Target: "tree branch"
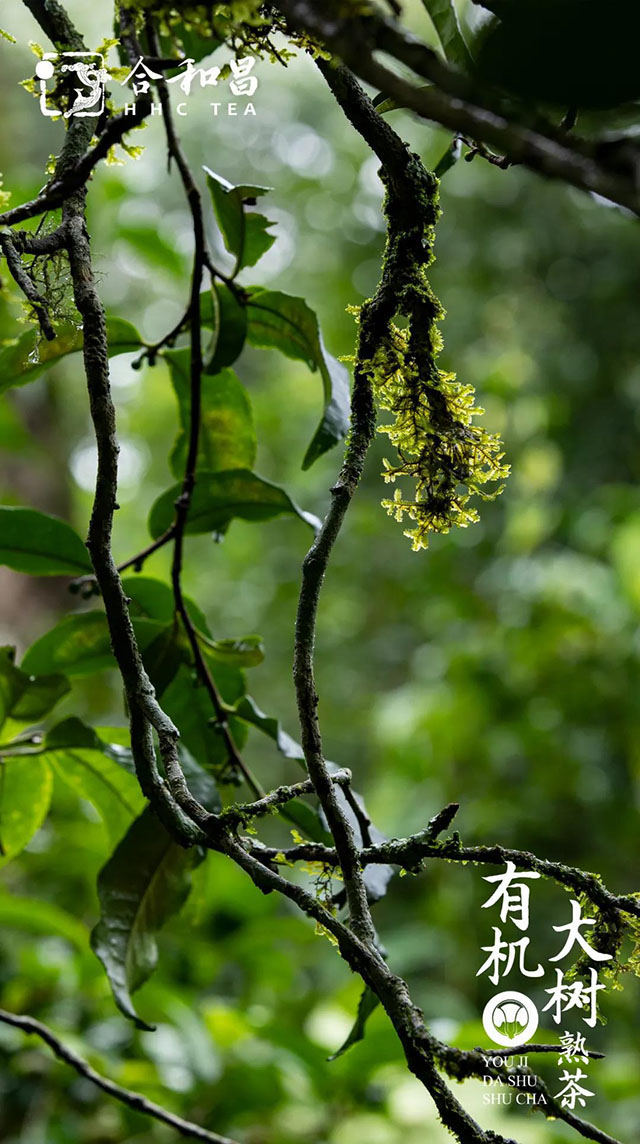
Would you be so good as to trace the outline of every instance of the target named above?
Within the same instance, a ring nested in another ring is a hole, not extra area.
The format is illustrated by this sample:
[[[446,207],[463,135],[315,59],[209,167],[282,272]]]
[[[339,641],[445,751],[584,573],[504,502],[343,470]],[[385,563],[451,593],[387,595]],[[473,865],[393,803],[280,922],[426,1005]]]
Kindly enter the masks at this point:
[[[136,1092],[123,1087],[100,1074],[86,1061],[60,1040],[49,1027],[31,1017],[13,1014],[0,1009],[0,1022],[20,1030],[28,1035],[35,1035],[45,1042],[58,1058],[73,1069],[82,1077],[110,1096],[138,1113],[152,1118],[171,1127],[182,1136],[202,1141],[206,1144],[236,1144],[232,1139],[207,1130],[172,1113]]]
[[[597,145],[570,138],[546,122],[527,123],[519,121],[512,105],[506,109],[504,103],[443,61],[429,48],[370,5],[365,16],[350,13],[346,5],[316,5],[308,0],[279,0],[279,7],[294,28],[305,32],[320,41],[358,76],[401,106],[412,110],[421,117],[495,148],[505,155],[510,163],[520,163],[537,172],[599,195],[640,215],[640,191],[634,171],[623,172],[605,165]],[[378,61],[376,52],[383,52],[429,82],[429,86],[416,86]]]
[[[534,1079],[535,1085],[527,1085],[527,1091],[536,1093],[544,1097],[545,1103],[539,1102],[532,1105],[532,1109],[541,1113],[548,1119],[563,1121],[584,1138],[594,1141],[598,1144],[622,1144],[618,1140],[572,1112],[568,1107],[564,1106],[551,1094],[547,1085],[527,1067],[510,1068],[488,1064],[486,1059],[488,1055],[481,1050],[461,1050],[434,1040],[434,1052],[439,1065],[453,1079],[460,1081],[472,1078],[481,1078],[486,1075],[508,1082],[508,1077]],[[529,1051],[553,1051],[553,1046],[520,1046],[502,1052],[512,1055]]]
[[[46,303],[34,284],[25,271],[11,234],[7,232],[0,235],[0,248],[3,253],[10,272],[14,280],[31,305],[39,323],[42,333],[47,340],[55,340],[56,334],[51,322]]]
[[[505,865],[509,861],[524,870],[533,871],[588,898],[596,907],[604,911],[621,911],[640,918],[640,897],[633,895],[616,895],[607,889],[598,876],[571,866],[538,857],[530,852],[498,846],[463,846],[457,836],[438,843],[433,825],[439,816],[435,817],[425,830],[417,833],[406,839],[397,839],[361,849],[359,855],[363,867],[372,864],[395,865],[416,873],[426,859],[438,859],[453,862],[495,865]],[[266,848],[260,850],[266,860],[277,862],[279,856],[287,863],[299,861],[317,862],[332,866],[340,865],[337,849],[318,843],[304,843],[282,850]]]
[[[288,786],[280,786],[254,803],[235,803],[220,814],[219,821],[228,825],[243,825],[247,820],[267,815],[279,807],[299,797],[315,793],[313,784],[310,779]],[[346,790],[349,786],[352,776],[348,769],[332,772],[331,776],[332,782]],[[257,848],[255,852],[258,858],[262,852],[262,848]]]

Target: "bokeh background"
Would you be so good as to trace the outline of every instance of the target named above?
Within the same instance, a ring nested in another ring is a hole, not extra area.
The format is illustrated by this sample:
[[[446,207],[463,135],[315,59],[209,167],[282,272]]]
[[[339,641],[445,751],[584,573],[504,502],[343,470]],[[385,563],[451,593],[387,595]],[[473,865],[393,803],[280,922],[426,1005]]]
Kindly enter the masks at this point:
[[[376,443],[327,577],[318,630],[318,681],[327,756],[353,769],[375,823],[388,834],[407,835],[452,799],[461,803],[458,825],[465,840],[518,846],[599,872],[615,892],[637,887],[638,684],[640,679],[640,336],[638,322],[640,231],[622,211],[516,168],[505,172],[476,161],[460,163],[445,176],[432,282],[445,307],[443,366],[477,387],[487,426],[502,433],[514,473],[502,498],[481,508],[482,523],[434,541],[418,555],[380,506],[385,438]],[[239,872],[215,856],[196,872],[191,902],[161,936],[161,966],[138,1000],[158,1031],[138,1034],[117,1012],[87,936],[98,915],[94,880],[109,851],[104,827],[88,805],[59,789],[51,816],[20,857],[1,871],[0,1004],[45,1019],[110,1076],[245,1144],[443,1144],[448,1138],[423,1090],[407,1073],[396,1039],[380,1010],[370,1020],[366,1040],[332,1065],[325,1061],[351,1028],[359,987],[328,943],[282,902],[261,897]],[[212,117],[207,97],[194,92],[179,126],[194,170],[206,164],[232,181],[273,186],[266,213],[277,221],[278,241],[257,269],[243,278],[305,296],[318,314],[331,352],[352,353],[355,327],[346,307],[361,303],[376,286],[383,236],[377,163],[341,115],[310,60],[298,57],[287,69],[261,62],[255,118]],[[178,178],[167,173],[160,120],[155,118],[134,140],[145,148],[141,159],[99,169],[91,185],[91,226],[102,295],[109,311],[133,320],[146,338],[159,338],[180,316],[187,296],[191,237]],[[477,975],[493,922],[480,907],[487,894],[479,869],[430,864],[419,877],[396,878],[375,919],[394,968],[406,977],[434,1030],[462,1047],[484,1043],[479,1016],[492,987]],[[235,521],[223,544],[190,539],[186,583],[218,637],[260,632],[268,655],[248,680],[257,703],[297,734],[290,670],[294,613],[307,530],[295,518],[258,526]],[[2,502],[31,504],[86,528],[95,463],[80,360],[76,355],[3,400],[0,412]],[[0,1026],[0,1132],[8,1144],[161,1144],[174,1136],[108,1101],[22,1036]],[[303,507],[322,514],[341,458],[335,449],[305,474],[299,467],[322,406],[319,377],[274,353],[246,349],[236,368],[251,394],[259,438],[258,473],[283,484]],[[172,480],[167,463],[178,414],[165,367],[133,371],[127,356],[112,361],[122,447],[116,556],[123,560],[145,544],[147,509]],[[60,149],[62,128],[45,120],[19,82],[34,72],[29,42],[43,37],[17,0],[1,13],[17,44],[0,43],[0,169],[16,203],[38,191],[48,157]],[[629,972],[601,1003],[607,1022],[588,1037],[607,1057],[588,1069],[594,1096],[584,1114],[629,1144],[640,1120],[637,1029],[638,983]],[[63,581],[39,581],[0,570],[1,639],[24,650],[57,615],[82,607]],[[555,1144],[575,1137],[565,1126],[484,1103],[479,1084],[458,1093],[483,1123],[529,1144]],[[80,714],[102,723],[126,723],[116,675],[107,673],[77,681],[55,716]],[[553,925],[568,919],[568,899],[562,890],[534,888],[531,948],[546,957],[553,951]],[[399,111],[390,118],[429,165],[445,150],[449,137]],[[246,754],[265,785],[298,777],[266,740],[252,733]],[[69,0],[67,7],[93,47],[110,33],[108,7]],[[21,331],[22,304],[6,284],[1,297],[0,335],[7,340]],[[423,7],[406,5],[413,29],[433,39]],[[164,576],[168,557],[160,552],[144,572]],[[558,1088],[553,1060],[539,1070]]]

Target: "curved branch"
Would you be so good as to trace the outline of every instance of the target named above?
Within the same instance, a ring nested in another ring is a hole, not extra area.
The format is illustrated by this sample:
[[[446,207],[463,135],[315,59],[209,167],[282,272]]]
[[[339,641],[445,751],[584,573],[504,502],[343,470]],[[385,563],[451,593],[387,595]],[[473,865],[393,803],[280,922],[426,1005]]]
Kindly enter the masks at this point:
[[[12,1014],[0,1008],[0,1022],[20,1030],[26,1034],[38,1036],[51,1049],[55,1056],[73,1069],[82,1077],[113,1098],[137,1112],[167,1125],[183,1136],[202,1141],[206,1144],[236,1144],[231,1139],[205,1129],[176,1115],[140,1094],[119,1085],[99,1073],[86,1061],[60,1040],[48,1026],[28,1016]]]
[[[360,850],[360,860],[363,866],[371,864],[396,865],[413,872],[418,871],[425,859],[436,859],[454,862],[492,865],[504,865],[509,861],[524,870],[529,870],[587,897],[598,908],[605,911],[614,909],[640,918],[640,897],[636,895],[616,895],[609,891],[597,875],[554,861],[538,857],[531,852],[498,846],[465,846],[455,837],[438,842],[431,823],[426,829],[406,839],[395,839]],[[340,865],[337,849],[318,843],[304,843],[284,849],[261,848],[260,852],[266,860],[278,863],[278,859],[288,863],[299,861],[323,863],[328,866]]]
[[[423,118],[497,149],[512,163],[520,163],[537,172],[599,195],[640,215],[640,190],[634,170],[624,171],[606,166],[597,145],[569,138],[546,121],[520,122],[513,108],[444,62],[433,51],[371,5],[364,16],[344,5],[317,5],[309,0],[279,0],[278,6],[293,28],[311,35],[322,43],[360,78],[403,107],[410,109]],[[429,82],[429,86],[417,86],[378,61],[375,53],[383,53],[412,70],[416,75]]]

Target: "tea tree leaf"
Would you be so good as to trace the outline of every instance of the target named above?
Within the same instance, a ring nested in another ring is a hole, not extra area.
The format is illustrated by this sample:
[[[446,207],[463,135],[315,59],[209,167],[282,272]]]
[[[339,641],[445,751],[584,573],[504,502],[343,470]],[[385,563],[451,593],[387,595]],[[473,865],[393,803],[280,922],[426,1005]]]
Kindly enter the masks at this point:
[[[35,380],[64,357],[80,351],[83,346],[83,331],[72,324],[66,323],[58,326],[56,339],[50,342],[41,340],[38,330],[30,329],[13,342],[0,350],[0,393],[12,387],[23,385]],[[107,322],[107,331],[109,356],[135,351],[144,344],[140,334],[130,322],[119,318],[110,318]]]
[[[257,446],[250,402],[246,391],[233,371],[226,369],[212,376],[204,375],[202,379],[202,409],[198,459],[198,467],[211,471],[240,468],[250,469],[255,461]],[[182,429],[175,443],[170,459],[171,470],[178,479],[183,474],[186,460],[190,401],[190,352],[187,348],[166,352],[165,357],[169,365],[172,383],[177,397]]]
[[[133,823],[99,874],[98,883],[101,917],[91,936],[92,948],[104,966],[117,1004],[121,1011],[141,1029],[154,1028],[139,1017],[134,1008],[131,996],[149,977],[156,967],[158,954],[155,936],[166,920],[181,909],[190,891],[190,872],[202,859],[198,850],[185,850],[175,843],[150,809],[146,809]]]
[[[0,562],[17,571],[37,575],[51,575],[76,576],[91,572],[92,566],[86,546],[70,525],[56,517],[28,508],[0,506]]]
[[[247,185],[234,186],[205,166],[205,171],[216,218],[222,234],[226,248],[236,259],[233,278],[245,267],[254,266],[275,241],[275,235],[268,233],[269,227],[275,225],[264,216],[253,212],[249,208],[255,199],[267,193],[269,188]]]
[[[234,518],[254,522],[264,522],[284,514],[296,515],[316,531],[320,526],[319,518],[300,509],[282,488],[259,477],[247,469],[239,469],[200,473],[195,487],[185,530],[186,534],[223,533]],[[149,530],[154,540],[162,535],[172,524],[175,514],[175,502],[181,491],[181,485],[177,484],[161,495],[152,507],[149,518]]]
[[[250,290],[248,306],[248,341],[258,347],[277,349],[288,357],[305,362],[309,369],[320,373],[324,394],[324,414],[303,459],[303,469],[307,469],[325,452],[344,438],[348,432],[350,413],[350,398],[349,375],[347,369],[326,351],[320,331],[317,317],[303,298],[288,295],[278,291],[255,289]]]
[[[7,862],[24,848],[42,824],[48,813],[53,785],[53,778],[51,769],[46,760],[39,756],[5,757],[0,763],[0,866]]]

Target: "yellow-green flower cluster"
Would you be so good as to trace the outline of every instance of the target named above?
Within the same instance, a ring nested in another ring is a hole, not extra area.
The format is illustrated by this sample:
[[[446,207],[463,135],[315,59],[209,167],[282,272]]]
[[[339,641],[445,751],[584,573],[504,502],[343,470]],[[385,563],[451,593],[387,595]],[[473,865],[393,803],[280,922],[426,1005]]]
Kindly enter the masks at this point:
[[[384,459],[384,480],[391,483],[406,477],[415,483],[412,497],[396,488],[394,497],[381,503],[401,524],[407,518],[414,526],[404,530],[415,551],[428,547],[430,533],[447,533],[453,526],[464,527],[479,520],[477,508],[468,505],[471,498],[494,499],[502,490],[510,468],[505,463],[500,438],[474,422],[484,411],[474,404],[474,387],[457,382],[455,375],[439,369],[436,360],[443,346],[438,324],[445,314],[427,279],[427,268],[433,260],[434,225],[438,215],[438,184],[413,155],[408,155],[408,164],[415,166],[416,192],[409,201],[395,190],[393,179],[380,172],[388,187],[384,209],[389,223],[381,283],[375,298],[361,310],[361,333],[359,367],[368,375],[379,408],[393,413],[393,421],[379,427],[397,450],[396,464]],[[399,315],[405,320],[401,326],[394,320]]]
[[[503,490],[504,483],[489,491],[485,487],[488,482],[503,482],[510,469],[504,462],[500,438],[472,422],[485,411],[476,406],[474,388],[456,381],[456,375],[438,369],[436,376],[424,381],[411,354],[409,330],[391,324],[388,337],[375,354],[371,378],[379,407],[394,413],[394,421],[378,427],[396,448],[399,460],[395,465],[383,459],[385,482],[395,482],[397,478],[410,477],[415,481],[415,496],[406,500],[398,487],[393,498],[382,500],[383,507],[400,522],[407,516],[416,526],[405,531],[416,551],[427,547],[430,532],[447,533],[452,526],[465,527],[479,520],[477,508],[467,505],[472,495],[491,500]],[[434,344],[439,348],[439,335]]]

